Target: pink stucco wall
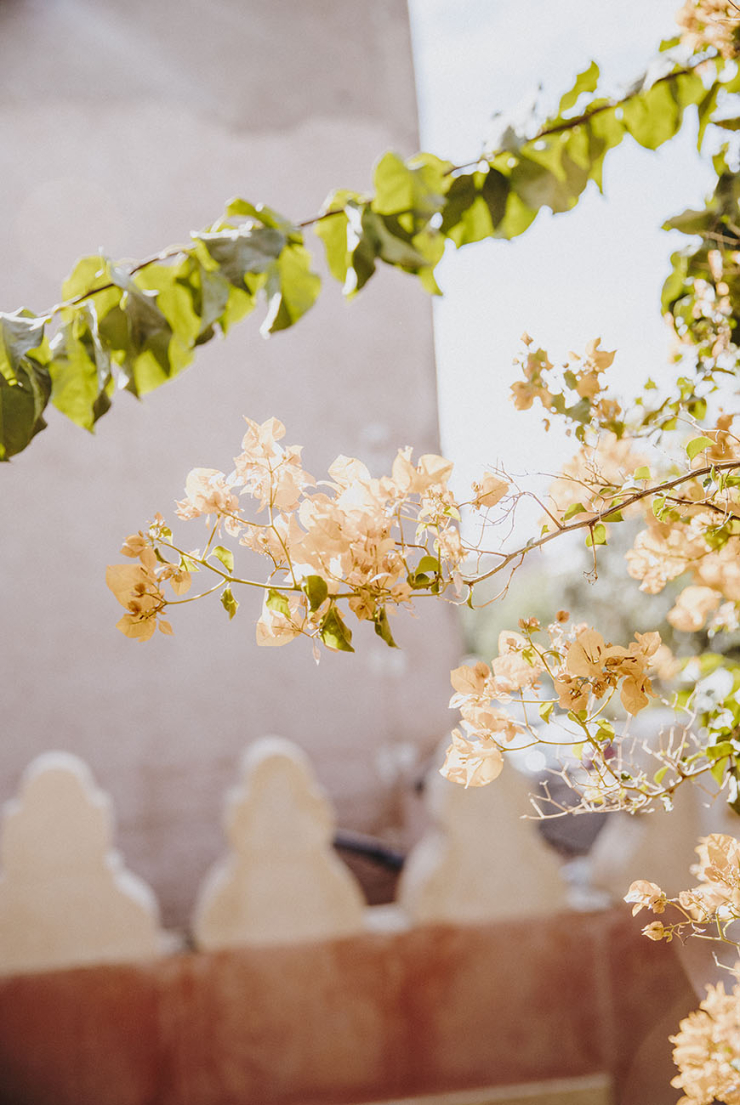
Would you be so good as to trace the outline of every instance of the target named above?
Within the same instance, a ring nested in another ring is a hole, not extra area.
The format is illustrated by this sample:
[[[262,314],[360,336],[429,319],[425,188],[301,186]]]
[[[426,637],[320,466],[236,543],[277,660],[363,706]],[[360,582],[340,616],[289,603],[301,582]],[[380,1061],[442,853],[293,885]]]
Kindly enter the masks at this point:
[[[38,752],[57,747],[81,754],[116,804],[119,843],[131,867],[154,885],[169,924],[183,923],[203,873],[221,849],[220,803],[247,742],[273,732],[304,745],[338,808],[341,825],[404,841],[394,764],[404,760],[404,744],[424,753],[436,745],[448,726],[448,672],[459,660],[459,639],[452,609],[424,610],[420,619],[400,618],[393,627],[405,651],[393,652],[360,626],[356,655],[324,655],[317,669],[307,647],[258,651],[253,640],[258,607],[247,599],[231,624],[218,604],[193,606],[175,620],[176,637],[141,646],[115,632],[119,609],[103,583],[106,563],[118,561],[121,539],[181,497],[186,472],[195,465],[229,468],[243,436],[241,416],[282,418],[316,476],[339,452],[362,456],[379,475],[402,445],[434,452],[438,447],[430,305],[425,293],[397,273],[381,272],[352,306],[328,283],[320,304],[295,330],[263,342],[254,318],[202,350],[194,367],[140,404],[122,393],[93,438],[52,411],[48,430],[0,473],[0,583],[3,740],[0,749],[0,801],[14,792],[24,766]],[[390,145],[407,155],[418,146],[407,11],[402,0],[351,5],[337,0],[224,0],[207,4],[199,0],[16,0],[0,7],[0,308],[43,310],[59,299],[61,281],[78,256],[103,249],[116,258],[145,256],[215,219],[234,193],[270,204],[299,220],[316,212],[331,187],[368,188],[372,161]]]

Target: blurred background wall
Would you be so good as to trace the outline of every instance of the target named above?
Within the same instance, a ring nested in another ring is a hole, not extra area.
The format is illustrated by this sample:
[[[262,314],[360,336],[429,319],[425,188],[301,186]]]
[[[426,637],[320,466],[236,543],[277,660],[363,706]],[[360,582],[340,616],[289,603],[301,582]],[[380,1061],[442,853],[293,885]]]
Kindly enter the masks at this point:
[[[446,732],[449,670],[460,658],[454,609],[439,605],[393,623],[402,651],[391,651],[365,626],[358,627],[355,655],[322,654],[317,668],[306,642],[260,651],[253,641],[259,603],[247,595],[231,623],[217,602],[194,604],[174,618],[175,637],[139,646],[114,630],[121,610],[104,584],[105,564],[118,562],[121,541],[159,511],[171,517],[191,466],[229,469],[243,434],[242,414],[261,421],[275,414],[288,426],[286,441],[304,444],[305,465],[318,479],[338,452],[362,457],[376,475],[388,469],[398,447],[411,443],[420,453],[439,449],[430,306],[416,282],[384,270],[351,307],[328,281],[317,306],[294,330],[264,342],[254,317],[202,350],[190,370],[140,403],[121,393],[93,438],[52,411],[48,430],[0,473],[0,599],[2,603],[0,800],[15,792],[23,766],[36,754],[51,747],[80,753],[113,799],[119,817],[117,840],[130,866],[155,887],[169,925],[183,922],[205,869],[222,849],[218,810],[246,742],[276,732],[308,748],[321,781],[333,796],[341,825],[407,844],[402,796],[416,767]],[[369,188],[372,162],[389,146],[408,156],[418,148],[408,17],[404,0],[351,5],[335,0],[156,0],[3,0],[0,11],[0,308],[42,311],[60,299],[60,284],[78,257],[102,249],[115,258],[141,258],[213,221],[233,194],[268,203],[297,221],[315,214],[331,187]],[[182,534],[191,547],[205,540],[196,522]]]

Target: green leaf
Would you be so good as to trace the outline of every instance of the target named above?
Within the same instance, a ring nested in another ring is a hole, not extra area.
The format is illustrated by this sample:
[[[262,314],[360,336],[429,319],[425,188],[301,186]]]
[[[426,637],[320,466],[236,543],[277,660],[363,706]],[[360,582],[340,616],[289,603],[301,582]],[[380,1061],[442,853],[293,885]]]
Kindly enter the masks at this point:
[[[425,221],[440,208],[445,193],[449,185],[447,174],[452,167],[449,162],[445,162],[429,154],[422,154],[407,164],[395,152],[389,151],[378,162],[374,171],[375,196],[372,202],[373,211],[381,215],[410,214],[405,228],[411,231],[416,221]]]
[[[705,399],[701,398],[691,400],[687,403],[687,407],[689,414],[699,421],[703,420],[706,416],[707,410],[707,403]]]
[[[591,61],[589,67],[577,76],[574,86],[562,96],[557,113],[562,116],[567,111],[574,106],[582,93],[587,92],[592,92],[596,89],[600,72],[597,62]]]
[[[48,366],[52,385],[51,398],[54,406],[79,426],[91,431],[96,421],[110,408],[114,385],[110,355],[100,338],[94,302],[88,300],[71,321],[60,329],[50,345],[52,356]]]
[[[666,496],[664,495],[656,495],[652,501],[652,511],[654,516],[661,522],[665,510]]]
[[[321,577],[317,575],[310,575],[304,579],[302,586],[309,602],[310,609],[313,613],[319,608],[326,599],[328,595],[328,587],[326,581]]]
[[[705,436],[700,436],[689,441],[686,446],[686,452],[689,459],[693,460],[699,453],[715,444],[712,440]]]
[[[233,552],[229,549],[220,545],[213,548],[212,553],[223,565],[226,569],[228,573],[233,573],[234,565],[234,559]]]
[[[492,166],[488,171],[463,174],[453,179],[442,208],[441,234],[450,238],[458,247],[490,236],[505,216],[509,184],[508,178]]]
[[[668,78],[668,82],[673,90],[676,99],[682,112],[689,106],[693,105],[698,106],[704,99],[706,92],[706,87],[702,78],[696,70],[691,70],[687,72],[680,72]],[[724,67],[724,61],[720,64]]]
[[[376,261],[379,251],[379,243],[373,229],[378,218],[367,205],[363,206],[350,202],[346,208],[348,223],[348,238],[349,258],[347,275],[342,293],[350,299],[364,286],[374,273],[376,268]]]
[[[113,307],[99,323],[98,331],[104,345],[110,347],[114,358],[120,366],[120,376],[124,387],[137,396],[142,396],[175,375],[190,362],[192,354],[179,343],[172,343],[173,332],[167,320],[157,304],[157,294],[153,291],[141,288],[129,274],[111,265],[110,278],[124,293],[118,306]]]
[[[235,323],[240,321],[253,310],[256,304],[256,290],[252,293],[234,286],[230,286],[227,303],[222,315],[217,320],[225,336]],[[264,280],[263,276],[255,279]]]
[[[715,81],[706,93],[698,105],[698,113],[699,125],[697,139],[697,148],[701,152],[706,129],[710,122],[713,113],[717,105],[717,101],[721,90],[721,86],[719,82]]]
[[[508,178],[494,168],[490,168],[484,176],[480,189],[480,195],[487,207],[490,216],[491,224],[494,229],[500,224],[505,215],[507,202],[510,186],[510,182]]]
[[[379,609],[374,618],[375,631],[390,647],[394,648],[398,647],[392,635],[389,623],[388,615],[385,606]]]
[[[245,291],[236,288],[218,271],[210,271],[198,263],[197,272],[197,286],[200,292],[200,302],[196,304],[196,311],[200,319],[199,338],[207,335],[211,336],[213,323],[219,322],[225,333],[229,323],[224,318],[230,302],[241,300],[244,307],[241,318],[254,306],[254,298]],[[234,317],[229,321],[237,321]],[[234,312],[232,307],[232,317]]]
[[[590,547],[598,545],[607,545],[607,532],[605,526],[598,522],[589,533],[586,538],[586,546]]]
[[[554,700],[541,703],[538,707],[538,712],[541,719],[546,723],[548,723],[553,712],[555,704]]]
[[[195,276],[198,267],[197,263],[189,257],[180,265],[151,264],[137,274],[136,285],[145,291],[155,292],[156,298],[156,306],[164,316],[174,335],[185,349],[192,347],[202,330],[201,319],[196,309],[196,302],[201,299],[200,292],[191,281]]]
[[[439,558],[434,556],[424,555],[420,560],[417,566],[417,571],[426,573],[430,572],[434,574],[438,574],[441,571]]]
[[[454,177],[446,195],[441,212],[442,216],[441,231],[444,235],[448,235],[450,231],[458,226],[463,215],[471,206],[480,193],[475,183],[473,174],[466,173],[461,175]]]
[[[228,228],[218,231],[193,233],[193,238],[203,243],[224,276],[235,286],[241,289],[245,288],[245,277],[249,274],[262,274],[268,272],[287,244],[287,237],[283,232],[270,227],[256,227],[245,225],[238,228]]]
[[[567,521],[580,513],[585,512],[586,508],[579,502],[570,505],[563,514],[563,521]]]
[[[489,207],[483,197],[479,194],[474,197],[472,204],[462,212],[456,223],[448,227],[446,234],[453,241],[457,247],[486,239],[492,235],[494,228]]]
[[[265,226],[282,230],[289,233],[294,229],[290,221],[273,209],[262,204],[254,204],[240,197],[234,197],[227,202],[225,212],[227,217],[248,217],[261,223]]]
[[[588,129],[593,145],[593,158],[590,171],[590,176],[596,183],[600,190],[603,190],[602,173],[604,160],[607,152],[620,144],[626,132],[624,124],[618,116],[616,107],[607,110],[603,110],[589,120]]]
[[[250,202],[240,197],[234,197],[226,202],[225,213],[227,217],[237,216],[246,217],[258,217],[257,208]]]
[[[656,771],[653,777],[655,784],[659,786],[662,782],[668,770],[668,765],[665,765]]]
[[[651,88],[632,97],[622,104],[622,115],[626,128],[639,144],[646,148],[654,150],[676,134],[681,124],[681,109],[678,102],[675,78],[654,84]]]
[[[27,368],[19,366],[13,384],[0,375],[0,461],[5,461],[22,451],[36,434],[47,426],[42,413],[48,401],[50,385],[46,370],[33,365],[29,359]]]
[[[509,240],[525,232],[537,216],[537,210],[530,208],[520,197],[512,187],[509,192],[506,205],[506,211],[504,217],[494,230],[493,237]]]
[[[345,210],[336,214],[320,219],[314,227],[315,234],[322,240],[330,273],[341,285],[345,282],[350,261],[350,254],[348,248],[348,218]]]
[[[729,761],[729,757],[723,757],[716,760],[710,769],[710,773],[718,785],[722,785]]]
[[[554,213],[566,212],[576,204],[577,193],[569,187],[568,182],[559,178],[556,174],[533,158],[521,156],[511,172],[510,187],[534,214],[543,206],[549,206]]]
[[[230,621],[234,616],[238,608],[239,604],[235,598],[230,588],[228,586],[222,590],[220,598],[221,603],[228,614]]]
[[[15,382],[17,371],[22,365],[27,354],[41,346],[44,336],[45,320],[23,309],[10,314],[0,312],[0,374],[10,383]]]
[[[363,214],[363,228],[374,243],[376,255],[388,264],[400,267],[407,271],[415,273],[428,264],[428,259],[418,248],[412,235],[404,229],[400,222],[392,217],[383,217],[368,209]]]
[[[598,732],[598,739],[603,741],[613,739],[615,735],[615,730],[613,724],[605,719],[601,718],[596,720],[596,725]]]
[[[261,334],[266,337],[271,333],[289,328],[313,306],[318,296],[321,282],[320,277],[311,271],[311,256],[307,249],[301,245],[289,245],[280,255],[278,259],[269,271],[266,289],[268,301],[268,312],[260,328]]]
[[[430,587],[434,580],[433,577],[417,570],[407,575],[407,582],[412,589],[421,589]]]
[[[699,211],[692,209],[687,209],[678,215],[673,217],[662,224],[662,229],[667,230],[674,229],[688,235],[697,235],[709,229],[716,220],[716,213],[706,209]]]
[[[433,593],[439,593],[439,576],[441,569],[440,562],[437,557],[427,555],[420,558],[419,562],[414,571],[407,576],[407,581],[412,588],[419,589],[430,587]]]
[[[375,168],[373,178],[375,193],[373,208],[378,214],[393,214],[414,208],[415,190],[412,174],[398,155],[390,150],[380,159]]]
[[[651,475],[649,467],[645,466],[640,466],[635,470],[634,475],[635,480],[647,480],[651,479]]]
[[[731,741],[725,740],[717,743],[706,748],[705,753],[706,757],[710,760],[715,760],[732,755],[734,755],[735,750]]]
[[[268,608],[273,610],[288,618],[291,616],[290,607],[288,600],[284,593],[279,592],[275,589],[271,588],[268,592],[267,598],[265,603]]]
[[[82,258],[77,261],[72,272],[62,283],[62,300],[66,301],[82,295],[87,295],[92,287],[96,287],[109,281],[107,259],[99,254]]]
[[[326,645],[333,650],[351,652],[355,652],[351,645],[352,636],[351,632],[342,619],[336,606],[332,604],[321,622],[320,633],[321,638]]]
[[[565,413],[570,420],[576,421],[584,425],[590,423],[592,415],[591,402],[587,397],[583,397],[576,403],[571,406],[566,408]]]
[[[34,436],[46,426],[43,415],[51,390],[51,382],[47,368],[31,356],[32,351],[38,350],[44,340],[44,320],[23,311],[10,314],[0,313],[0,461],[4,461],[22,451]]]
[[[687,253],[683,251],[679,251],[671,255],[672,272],[666,280],[661,293],[661,308],[664,313],[672,311],[675,302],[686,293],[689,261]]]
[[[62,300],[66,301],[88,295],[94,290],[111,283],[109,263],[106,258],[98,254],[80,259],[76,264],[72,272],[62,283]],[[102,318],[111,308],[119,303],[122,293],[120,288],[113,285],[105,290],[96,292],[94,302],[98,317]],[[62,310],[63,321],[70,321],[78,307],[72,307]]]

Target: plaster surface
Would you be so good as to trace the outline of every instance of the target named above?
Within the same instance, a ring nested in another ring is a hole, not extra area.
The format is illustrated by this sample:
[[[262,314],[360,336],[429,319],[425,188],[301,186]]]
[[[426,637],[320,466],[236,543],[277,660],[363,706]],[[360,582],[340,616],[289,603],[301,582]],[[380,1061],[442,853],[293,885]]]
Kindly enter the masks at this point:
[[[334,821],[332,808],[317,786],[309,760],[296,746],[282,739],[266,737],[254,743],[243,758],[240,784],[229,794],[223,822],[229,846],[227,854],[213,866],[199,892],[192,929],[197,947],[209,950],[252,944],[265,945],[325,939],[359,933],[364,927],[364,899],[359,885],[332,848]]]
[[[399,880],[398,903],[415,923],[454,921],[479,922],[555,913],[566,907],[566,891],[555,854],[537,833],[534,820],[527,818],[530,783],[510,766],[491,786],[466,789],[443,778],[435,766],[427,777],[426,796],[433,823],[410,853]]]
[[[85,763],[68,753],[43,753],[26,769],[19,797],[6,803],[0,823],[0,974],[97,963],[152,959],[166,950],[165,934],[160,931],[158,905],[150,887],[124,866],[122,856],[112,846],[112,814],[107,796],[97,789]]]
[[[193,604],[174,620],[175,637],[139,646],[114,630],[121,610],[104,584],[105,564],[119,562],[121,541],[159,511],[169,516],[194,466],[229,468],[243,436],[243,413],[261,421],[275,414],[287,425],[286,441],[304,444],[306,468],[319,476],[338,453],[361,456],[376,475],[388,469],[399,446],[438,451],[430,303],[412,279],[383,270],[351,306],[328,278],[319,304],[294,330],[263,341],[254,316],[205,348],[184,375],[140,402],[120,393],[93,437],[51,410],[48,429],[0,473],[0,588],[4,626],[0,652],[4,737],[0,758],[0,800],[12,794],[29,759],[50,748],[82,755],[116,807],[119,843],[133,869],[155,888],[167,926],[184,922],[204,873],[220,853],[219,809],[245,743],[274,732],[305,747],[338,810],[339,825],[404,841],[397,792],[404,779],[387,766],[408,761],[407,745],[424,756],[448,729],[448,674],[460,659],[454,610],[437,606],[393,623],[402,652],[389,651],[367,626],[358,627],[356,655],[322,654],[319,668],[303,645],[259,651],[253,641],[259,605],[246,598],[231,624],[218,604]],[[372,162],[389,146],[408,156],[418,147],[407,12],[401,0],[351,6],[338,1],[140,0],[122,6],[114,0],[18,0],[0,7],[0,307],[41,312],[59,300],[61,282],[78,257],[103,249],[115,258],[146,256],[218,218],[225,200],[236,193],[302,219],[314,214],[333,187],[369,188]],[[196,546],[202,531],[192,522],[181,531]]]

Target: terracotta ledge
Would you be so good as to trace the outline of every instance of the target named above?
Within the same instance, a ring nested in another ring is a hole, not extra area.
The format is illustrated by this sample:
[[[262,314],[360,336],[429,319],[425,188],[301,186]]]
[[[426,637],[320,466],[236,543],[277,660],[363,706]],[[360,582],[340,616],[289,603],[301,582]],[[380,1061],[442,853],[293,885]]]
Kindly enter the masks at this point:
[[[342,1105],[434,1095],[472,1092],[474,1087],[498,1087],[511,1101],[512,1086],[609,1074],[615,1085],[615,1105],[673,1105],[671,1048],[667,1037],[697,1001],[672,947],[646,941],[626,909],[595,914],[560,914],[539,919],[483,924],[422,926],[405,931],[368,932],[340,940],[206,953],[187,953],[139,964],[112,965],[0,978],[0,1105]]]
[[[398,1099],[391,1101],[368,1103],[368,1105],[613,1105],[612,1080],[607,1074],[589,1077],[507,1087],[491,1087],[458,1093]]]

